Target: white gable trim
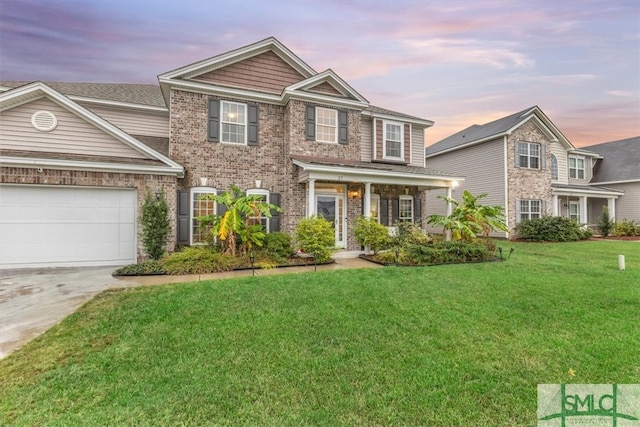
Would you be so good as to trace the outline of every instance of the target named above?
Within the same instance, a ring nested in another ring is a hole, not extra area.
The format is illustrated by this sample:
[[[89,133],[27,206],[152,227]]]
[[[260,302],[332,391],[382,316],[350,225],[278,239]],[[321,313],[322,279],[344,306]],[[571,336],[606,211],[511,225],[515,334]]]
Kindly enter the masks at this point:
[[[272,51],[291,66],[298,72],[305,77],[310,77],[316,74],[316,71],[298,57],[285,46],[272,36],[261,41],[197,62],[162,74],[157,77],[160,79],[170,79],[189,78],[212,71],[260,54],[268,51]]]
[[[4,111],[43,97],[46,97],[66,109],[137,151],[142,153],[152,159],[160,161],[177,174],[181,175],[184,174],[184,168],[177,163],[154,150],[131,136],[112,124],[58,92],[49,86],[41,82],[34,82],[0,94],[0,111]]]
[[[306,79],[285,88],[285,91],[290,91],[307,90],[322,83],[326,82],[330,84],[343,95],[356,100],[362,103],[368,104],[367,100],[330,69],[329,69],[312,77]]]

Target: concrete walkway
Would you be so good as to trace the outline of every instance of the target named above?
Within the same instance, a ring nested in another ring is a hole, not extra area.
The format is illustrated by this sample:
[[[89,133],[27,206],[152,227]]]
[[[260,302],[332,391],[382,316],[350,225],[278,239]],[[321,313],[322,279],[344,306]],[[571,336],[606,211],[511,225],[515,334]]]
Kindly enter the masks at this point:
[[[98,268],[68,268],[21,270],[0,270],[0,358],[4,357],[44,332],[74,312],[82,305],[99,293],[107,289],[143,286],[252,276],[251,270],[198,275],[174,276],[147,276],[120,278],[115,278],[110,275],[118,267],[100,267]],[[317,266],[317,271],[356,268],[377,268],[381,266],[356,258],[338,258],[334,264]],[[280,274],[293,274],[314,271],[314,266],[304,266],[255,271],[258,277]]]

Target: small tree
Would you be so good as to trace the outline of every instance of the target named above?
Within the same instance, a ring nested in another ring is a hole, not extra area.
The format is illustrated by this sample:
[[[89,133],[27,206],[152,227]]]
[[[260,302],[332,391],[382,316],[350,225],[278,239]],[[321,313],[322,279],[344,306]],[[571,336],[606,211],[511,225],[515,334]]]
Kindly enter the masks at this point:
[[[227,210],[221,215],[211,215],[197,218],[203,226],[212,225],[211,233],[216,237],[221,244],[224,252],[235,256],[238,243],[240,243],[240,249],[244,254],[254,246],[262,246],[266,234],[261,223],[261,217],[271,218],[271,210],[283,211],[278,207],[265,202],[262,195],[246,195],[236,186],[232,186],[231,190],[217,195],[205,195],[205,197],[225,206]]]
[[[615,227],[615,222],[610,216],[609,209],[607,206],[603,206],[603,211],[599,219],[597,224],[599,229],[602,236],[605,237],[609,236],[613,231]]]
[[[151,259],[156,260],[160,259],[165,252],[165,248],[171,228],[170,220],[168,214],[168,206],[163,193],[159,193],[158,197],[154,197],[148,189],[144,199],[140,220],[141,226],[141,237],[144,249],[147,254]]]
[[[455,240],[475,240],[478,234],[482,234],[486,239],[491,231],[507,231],[507,226],[504,217],[504,208],[501,206],[485,206],[478,203],[478,200],[487,196],[487,193],[483,193],[477,196],[473,196],[470,192],[465,190],[462,197],[462,203],[451,198],[443,196],[438,197],[454,205],[451,215],[447,216],[441,215],[431,215],[428,221],[431,224],[443,226],[445,231],[450,230]]]
[[[317,262],[323,262],[328,261],[335,246],[335,231],[331,223],[323,217],[313,216],[311,217],[302,219],[298,224],[295,231],[295,237],[296,245],[301,251],[315,255]]]

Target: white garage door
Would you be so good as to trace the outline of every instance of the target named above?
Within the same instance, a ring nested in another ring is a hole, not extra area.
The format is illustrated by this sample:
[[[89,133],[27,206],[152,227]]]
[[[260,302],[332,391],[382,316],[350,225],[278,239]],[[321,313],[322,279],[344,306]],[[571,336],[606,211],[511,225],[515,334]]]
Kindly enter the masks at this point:
[[[91,188],[3,185],[0,188],[0,268],[52,267],[71,266],[98,266],[130,264],[136,261],[136,190]]]

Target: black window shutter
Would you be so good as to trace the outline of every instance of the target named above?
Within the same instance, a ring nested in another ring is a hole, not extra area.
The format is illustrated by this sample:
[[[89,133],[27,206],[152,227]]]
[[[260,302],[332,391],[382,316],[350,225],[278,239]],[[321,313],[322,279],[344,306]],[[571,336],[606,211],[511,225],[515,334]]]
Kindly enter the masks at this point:
[[[541,216],[547,216],[547,207],[546,200],[542,200],[541,203]]]
[[[220,111],[219,104],[219,100],[214,98],[209,98],[208,115],[208,141],[213,142],[219,142],[219,130],[220,116],[219,118]]]
[[[272,216],[269,220],[269,232],[276,232],[280,231],[280,213],[276,210],[271,210],[271,214]],[[280,193],[269,193],[269,203],[276,206],[280,207]]]
[[[315,133],[315,107],[308,105],[306,107],[306,140],[315,140],[316,136]]]
[[[221,203],[216,203],[216,212],[218,216],[224,215],[224,213],[228,210],[226,206],[227,205],[225,205]]]
[[[259,109],[258,105],[248,105],[248,138],[247,145],[254,146],[258,146],[258,123]]]
[[[179,190],[177,194],[177,245],[189,245],[190,243],[189,239],[190,233],[190,195],[189,190]]]
[[[422,218],[422,203],[420,198],[414,198],[414,223],[420,223]]]
[[[388,226],[389,224],[388,209],[388,199],[384,198],[380,198],[380,214],[379,212],[380,219],[380,223],[383,225]]]
[[[392,199],[392,224],[395,224],[399,219],[399,198],[395,197],[397,198]]]
[[[338,111],[339,133],[339,144],[348,144],[348,115],[347,111],[341,110]]]

